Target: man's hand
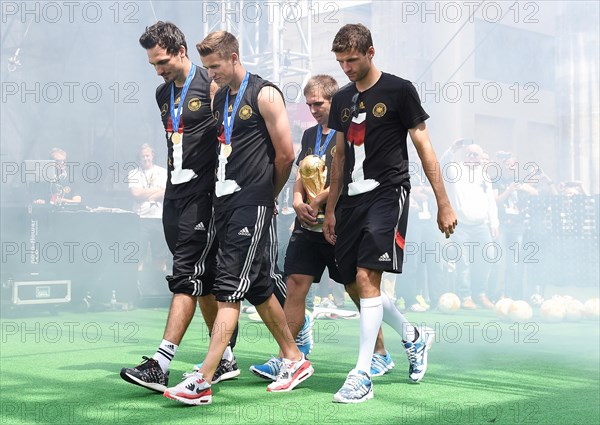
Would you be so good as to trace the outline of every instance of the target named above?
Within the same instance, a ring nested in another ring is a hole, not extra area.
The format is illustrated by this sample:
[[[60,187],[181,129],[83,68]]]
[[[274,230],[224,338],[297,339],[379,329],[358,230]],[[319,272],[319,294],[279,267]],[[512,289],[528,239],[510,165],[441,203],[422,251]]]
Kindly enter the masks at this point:
[[[454,211],[450,205],[439,205],[438,208],[438,218],[437,216],[438,223],[438,227],[441,232],[445,234],[446,238],[449,238],[452,233],[453,235],[454,230],[457,225],[457,218]]]
[[[335,234],[335,222],[336,224],[335,214],[330,212],[326,212],[325,217],[323,228],[323,233],[326,240],[329,244],[335,245],[337,237]]]
[[[308,226],[313,226],[317,224],[317,219],[316,221],[317,212],[308,204],[304,203],[300,203],[297,205],[293,205],[296,212],[297,217],[301,224]]]
[[[493,226],[495,227],[491,227],[491,235],[493,240],[496,240],[498,238],[499,234],[499,227],[497,226]]]

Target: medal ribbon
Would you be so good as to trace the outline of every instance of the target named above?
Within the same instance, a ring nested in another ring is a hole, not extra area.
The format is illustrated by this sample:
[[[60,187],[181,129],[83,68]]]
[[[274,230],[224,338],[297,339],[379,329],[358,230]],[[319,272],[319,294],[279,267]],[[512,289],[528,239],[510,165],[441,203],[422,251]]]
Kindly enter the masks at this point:
[[[243,81],[239,88],[238,92],[235,99],[231,115],[230,118],[228,113],[229,101],[229,94],[230,88],[228,88],[226,96],[223,117],[224,117],[223,122],[226,145],[230,145],[233,128],[233,124],[237,110],[241,101],[249,80],[249,73],[247,70]]]
[[[318,157],[322,157],[325,153],[330,142],[336,132],[336,130],[330,129],[330,131],[327,136],[324,144],[322,148],[321,149],[322,131],[322,127],[319,123],[317,131],[317,135],[315,149],[315,153]]]
[[[174,90],[175,84],[173,81],[171,86],[170,103],[170,114],[172,122],[173,133],[179,133],[179,127],[180,119],[182,115],[182,111],[185,97],[190,86],[191,82],[195,75],[196,66],[192,62],[191,68],[189,72],[183,87],[180,97],[180,101],[178,105],[177,111],[174,110]]]

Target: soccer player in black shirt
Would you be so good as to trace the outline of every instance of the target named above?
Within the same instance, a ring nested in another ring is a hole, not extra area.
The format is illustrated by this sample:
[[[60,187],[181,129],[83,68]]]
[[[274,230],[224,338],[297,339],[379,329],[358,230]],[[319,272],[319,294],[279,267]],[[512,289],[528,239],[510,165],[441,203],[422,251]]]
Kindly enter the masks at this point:
[[[272,392],[289,391],[313,374],[313,368],[298,349],[287,325],[283,310],[273,293],[273,283],[269,275],[270,262],[265,247],[274,210],[274,200],[281,190],[289,176],[294,157],[288,119],[282,94],[273,84],[247,71],[240,61],[238,40],[225,30],[211,33],[197,45],[201,60],[209,75],[221,88],[215,95],[212,109],[220,133],[214,147],[218,155],[217,178],[215,187],[214,210],[219,248],[217,256],[217,273],[214,289],[218,304],[218,311],[210,342],[208,353],[199,371],[189,375],[178,385],[165,391],[165,396],[187,404],[198,405],[212,403],[211,383],[223,352],[238,320],[241,300],[247,299],[253,304],[279,345],[284,357],[281,371],[276,381],[266,388]]]
[[[335,244],[335,256],[344,285],[356,282],[361,305],[359,355],[356,367],[350,371],[343,386],[334,396],[334,402],[351,403],[361,402],[373,397],[372,380],[368,372],[378,330],[383,319],[400,334],[410,363],[409,377],[412,382],[421,381],[427,366],[427,352],[433,341],[433,333],[429,328],[414,328],[380,289],[382,271],[401,273],[404,243],[408,214],[409,178],[406,139],[409,133],[415,146],[435,195],[438,206],[438,228],[448,237],[453,231],[457,221],[444,187],[438,162],[430,141],[425,121],[429,117],[422,108],[416,90],[410,82],[390,74],[380,72],[372,62],[375,52],[370,31],[361,24],[343,26],[335,36],[332,49],[340,66],[351,82],[334,94],[329,119],[329,127],[338,131],[329,195],[324,226],[324,236],[330,243]]]
[[[136,367],[121,369],[121,377],[128,382],[161,392],[165,391],[168,385],[169,365],[194,315],[196,302],[200,305],[203,316],[210,333],[216,316],[217,304],[212,292],[216,263],[215,228],[212,211],[212,196],[214,189],[214,181],[216,128],[210,107],[212,96],[217,89],[204,69],[193,64],[187,54],[187,46],[184,35],[174,24],[159,21],[147,29],[140,38],[140,44],[146,49],[150,63],[165,81],[157,88],[156,98],[165,130],[165,135],[168,148],[168,176],[163,205],[163,227],[168,246],[173,255],[173,273],[166,277],[173,296],[162,342],[153,358],[144,357],[145,361]],[[235,336],[220,361],[216,382],[238,376],[240,372],[231,349],[235,343]]]
[[[308,325],[303,321],[305,316],[305,299],[313,282],[319,282],[326,267],[330,278],[338,282],[342,281],[335,263],[334,247],[325,240],[322,231],[323,224],[319,215],[324,209],[329,193],[329,172],[335,152],[335,130],[328,129],[328,122],[332,97],[338,89],[338,84],[334,78],[328,75],[316,75],[309,79],[304,89],[306,103],[317,124],[304,131],[301,142],[301,149],[296,162],[299,167],[295,179],[293,195],[293,205],[296,215],[293,232],[286,250],[284,271],[287,276],[287,298],[284,307],[287,321],[293,336],[299,335]],[[369,373],[373,376],[381,376],[393,368],[394,364],[389,353],[385,349],[381,329],[372,358]],[[282,364],[281,358],[272,358],[264,364],[251,366],[250,371],[265,379],[275,380]],[[345,288],[359,308],[356,283]],[[298,346],[307,356],[310,343]],[[319,168],[315,173],[315,163]]]

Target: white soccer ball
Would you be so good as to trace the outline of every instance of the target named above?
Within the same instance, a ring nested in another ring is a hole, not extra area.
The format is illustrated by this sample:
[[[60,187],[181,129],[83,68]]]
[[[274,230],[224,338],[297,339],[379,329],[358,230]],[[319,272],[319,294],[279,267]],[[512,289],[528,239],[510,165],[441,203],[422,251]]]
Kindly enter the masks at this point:
[[[532,307],[525,301],[523,300],[513,301],[508,310],[508,315],[511,320],[517,322],[524,322],[532,318],[533,314]]]
[[[511,307],[514,302],[512,299],[508,298],[503,298],[496,302],[494,309],[497,315],[500,319],[505,320],[509,319],[509,312]]]
[[[438,308],[441,312],[446,313],[454,313],[460,308],[461,304],[459,297],[453,293],[449,292],[441,295],[438,301]]]
[[[586,317],[591,319],[598,320],[600,316],[600,298],[594,298],[587,300],[584,305]]]
[[[565,303],[565,319],[568,321],[577,321],[581,320],[585,312],[584,304],[579,301],[575,299],[571,299]]]
[[[544,301],[540,307],[540,312],[543,319],[550,322],[559,322],[564,319],[566,314],[566,310],[562,300],[557,298],[555,298],[548,300]]]

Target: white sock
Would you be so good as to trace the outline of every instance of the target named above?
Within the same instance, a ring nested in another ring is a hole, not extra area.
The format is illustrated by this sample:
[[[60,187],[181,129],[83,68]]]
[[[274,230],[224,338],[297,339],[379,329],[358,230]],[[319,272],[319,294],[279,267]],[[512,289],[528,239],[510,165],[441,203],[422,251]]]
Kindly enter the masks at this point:
[[[154,354],[153,359],[158,362],[164,374],[168,371],[170,363],[174,356],[179,346],[171,342],[163,339],[156,353]]]
[[[416,336],[415,329],[413,325],[404,317],[385,293],[381,290],[381,298],[383,306],[383,321],[393,328],[402,338],[405,341],[414,341]]]
[[[228,345],[225,350],[223,354],[222,359],[229,360],[227,361],[232,361],[234,357],[230,346]]]
[[[373,353],[379,329],[382,323],[383,311],[381,297],[375,297],[371,298],[360,298],[360,336],[359,357],[356,365],[356,369],[361,370],[370,374],[370,370],[371,360]]]

